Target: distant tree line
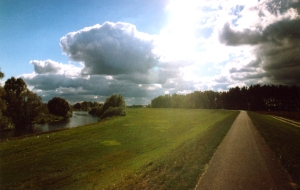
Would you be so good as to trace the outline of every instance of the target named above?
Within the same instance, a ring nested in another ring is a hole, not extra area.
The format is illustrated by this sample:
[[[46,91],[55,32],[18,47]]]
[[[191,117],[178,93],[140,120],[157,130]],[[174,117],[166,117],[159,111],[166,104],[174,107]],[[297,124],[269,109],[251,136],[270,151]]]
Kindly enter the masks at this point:
[[[97,102],[83,101],[84,102],[80,102],[73,105],[73,110],[76,111],[89,111],[94,108],[97,107],[101,106],[103,104],[101,104]]]
[[[225,92],[203,91],[205,92],[197,91],[186,95],[178,94],[160,96],[155,98],[151,101],[151,107],[156,108],[179,108],[202,109],[225,109],[242,110],[265,111],[300,111],[300,87],[296,86],[285,86],[281,85],[277,86],[271,85],[252,85],[249,87],[239,87],[231,88]]]

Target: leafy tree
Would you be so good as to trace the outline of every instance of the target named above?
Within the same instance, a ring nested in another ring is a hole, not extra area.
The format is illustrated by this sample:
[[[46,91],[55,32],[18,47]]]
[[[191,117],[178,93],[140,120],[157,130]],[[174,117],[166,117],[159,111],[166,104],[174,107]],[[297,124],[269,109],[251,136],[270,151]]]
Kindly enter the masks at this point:
[[[48,108],[50,113],[55,115],[60,116],[66,117],[71,115],[71,107],[67,100],[64,99],[59,97],[55,97],[49,101],[48,104]]]
[[[22,110],[23,116],[22,114],[23,119],[23,123],[25,120],[25,123],[32,123],[37,116],[39,116],[39,114],[43,112],[43,106],[41,97],[40,97],[36,94],[28,90],[23,94],[24,101],[22,102],[23,112]]]
[[[6,115],[8,115],[12,120],[16,128],[23,128],[20,126],[24,126],[23,119],[23,112],[22,114],[23,109],[22,105],[24,100],[23,95],[28,90],[27,87],[26,83],[20,78],[16,79],[12,77],[5,82],[4,88],[6,93],[5,98],[7,105]]]
[[[7,108],[6,102],[4,98],[5,98],[6,94],[6,92],[4,88],[0,85],[0,131],[5,129],[9,127],[10,125],[10,123],[9,118],[3,115]],[[1,80],[4,76],[4,72],[3,74],[0,70],[0,78]]]
[[[125,101],[122,95],[113,95],[106,99],[106,100],[103,106],[102,105],[101,114],[101,118],[109,117],[113,116],[122,115],[120,116],[125,116],[126,114],[125,108],[126,106]]]
[[[5,98],[7,106],[6,115],[10,117],[11,117],[12,120],[14,124],[17,129],[21,129],[25,128],[26,124],[31,124],[34,120],[39,114],[40,112],[40,108],[42,104],[41,102],[41,98],[34,93],[27,89],[27,86],[25,82],[20,78],[16,79],[12,77],[5,82],[4,88],[6,93]]]
[[[122,95],[113,95],[106,99],[106,100],[104,104],[97,107],[94,107],[89,113],[97,116],[103,119],[103,118],[115,116],[126,116],[126,105],[124,99]]]

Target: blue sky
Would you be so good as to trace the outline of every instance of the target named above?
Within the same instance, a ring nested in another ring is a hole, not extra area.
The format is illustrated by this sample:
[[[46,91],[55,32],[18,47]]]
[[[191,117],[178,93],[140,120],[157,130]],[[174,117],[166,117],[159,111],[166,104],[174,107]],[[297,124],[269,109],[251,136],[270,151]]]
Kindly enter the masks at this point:
[[[2,71],[4,71],[7,77],[16,76],[26,73],[32,72],[33,68],[30,66],[29,61],[35,59],[41,60],[52,59],[61,62],[68,62],[68,57],[64,56],[59,45],[59,39],[69,32],[76,31],[88,26],[92,26],[96,24],[101,24],[106,21],[117,22],[128,22],[138,26],[139,31],[148,32],[152,34],[157,34],[164,23],[165,17],[164,2],[159,0],[149,1],[129,0],[131,1],[106,0],[96,1],[92,0],[88,1],[82,0],[69,1],[53,0],[49,1],[33,0],[26,1],[14,0],[0,0],[1,23],[2,29],[0,30],[1,40],[0,64]]]
[[[299,85],[300,59],[299,55],[300,47],[299,13],[300,7],[299,0],[289,0],[282,2],[278,0],[251,0],[244,2],[233,0],[205,0],[201,1],[187,0],[126,0],[122,1],[114,0],[107,1],[83,0],[66,1],[56,0],[47,1],[35,0],[22,1],[18,0],[0,0],[0,66],[6,77],[2,81],[2,86],[9,77],[22,77],[26,82],[29,88],[41,96],[45,102],[56,96],[64,97],[72,103],[80,101],[104,101],[107,96],[116,93],[122,94],[128,104],[147,104],[158,95],[178,93],[188,93],[197,90],[210,90],[221,91],[236,86],[248,86],[252,84]]]

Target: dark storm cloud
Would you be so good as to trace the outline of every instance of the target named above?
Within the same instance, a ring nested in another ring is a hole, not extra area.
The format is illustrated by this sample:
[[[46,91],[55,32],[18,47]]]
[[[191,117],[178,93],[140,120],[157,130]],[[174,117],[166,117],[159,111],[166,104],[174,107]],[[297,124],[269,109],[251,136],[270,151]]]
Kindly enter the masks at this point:
[[[219,38],[220,42],[226,45],[234,46],[243,45],[254,45],[266,43],[270,43],[267,45],[283,45],[286,41],[283,40],[291,40],[287,43],[294,43],[295,41],[300,39],[300,32],[299,28],[300,24],[300,19],[294,20],[289,20],[285,19],[274,23],[268,26],[261,32],[248,29],[241,31],[235,31],[231,28],[229,23],[226,23],[220,33]]]
[[[243,68],[239,69],[235,68],[233,68],[228,71],[231,73],[240,73],[247,72],[245,73],[254,72],[257,71],[253,68]]]
[[[266,41],[266,39],[259,31],[255,31],[248,29],[242,30],[244,31],[235,31],[232,29],[231,28],[229,23],[226,23],[223,28],[219,36],[219,38],[220,42],[226,45],[235,46],[246,44],[253,45],[259,44],[260,43]]]
[[[299,14],[300,8],[300,1],[288,0],[272,0],[268,2],[266,2],[267,8],[270,12],[276,15],[279,13],[284,13],[291,8],[295,8],[298,12]]]
[[[138,32],[135,26],[127,23],[116,23],[106,22],[102,25],[96,25],[92,27],[85,28],[79,31],[70,33],[61,38],[60,42],[63,52],[67,54],[72,61],[83,62],[85,66],[83,70],[83,74],[90,74],[113,75],[137,73],[145,73],[156,65],[158,61],[158,57],[153,54],[154,42],[150,35],[144,33]]]
[[[118,75],[114,77],[115,79],[120,80],[130,81],[137,84],[164,84],[169,78],[173,78],[178,77],[178,70],[174,70],[174,68],[165,69],[159,68],[158,67],[147,71],[148,72],[144,74],[140,73],[134,73],[130,75]]]
[[[238,70],[234,68],[229,71],[231,72],[233,79],[240,79],[242,75],[244,79],[252,79],[267,78],[266,82],[277,84],[294,85],[299,85],[300,77],[300,28],[300,18],[294,19],[284,18],[286,19],[274,22],[265,27],[265,29],[259,32],[248,29],[241,31],[236,31],[231,28],[229,24],[225,24],[219,36],[219,39],[222,44],[233,46],[246,45],[255,46],[254,53],[257,60],[248,64],[243,68]],[[280,8],[278,1],[274,1],[272,5],[274,10],[279,9],[283,12],[289,9],[286,7]],[[299,3],[291,3],[287,4],[283,6],[299,6]],[[235,73],[244,73],[238,75]],[[259,67],[263,72],[259,71]]]
[[[107,97],[113,94],[122,94],[126,99],[131,98],[145,98],[145,100],[149,101],[155,97],[164,93],[163,89],[156,86],[150,85],[141,85],[137,84],[127,81],[116,80],[111,77],[104,76],[100,75],[93,75],[88,78],[83,78],[79,77],[75,78],[70,78],[64,75],[52,74],[47,74],[45,75],[37,75],[33,77],[27,77],[23,76],[26,83],[31,86],[34,86],[33,90],[39,95],[43,98],[43,101],[48,101],[52,98],[56,96],[63,97],[67,99],[72,102],[76,102],[84,100],[87,101],[104,101],[106,97]]]

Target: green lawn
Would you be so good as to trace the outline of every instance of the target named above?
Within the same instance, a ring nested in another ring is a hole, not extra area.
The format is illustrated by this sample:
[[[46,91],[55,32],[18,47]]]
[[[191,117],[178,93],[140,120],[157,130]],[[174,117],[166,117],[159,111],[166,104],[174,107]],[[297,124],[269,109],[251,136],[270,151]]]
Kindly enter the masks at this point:
[[[275,119],[269,116],[255,113],[251,112],[248,112],[249,115],[254,124],[257,128],[269,146],[273,151],[283,166],[291,176],[298,186],[298,189],[300,189],[300,128],[293,126]]]
[[[235,111],[213,110],[158,109],[127,109],[127,116],[115,118],[95,124],[62,131],[18,139],[0,143],[0,188],[5,189],[134,189],[141,189],[145,188],[158,189],[193,189],[217,147],[229,129],[239,112]]]

